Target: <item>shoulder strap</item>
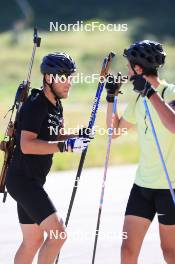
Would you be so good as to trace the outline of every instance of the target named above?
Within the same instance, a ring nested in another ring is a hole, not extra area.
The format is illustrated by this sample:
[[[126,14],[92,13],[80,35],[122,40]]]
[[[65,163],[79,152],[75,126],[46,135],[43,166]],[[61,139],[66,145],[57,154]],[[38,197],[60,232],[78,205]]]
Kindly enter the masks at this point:
[[[136,103],[137,103],[141,95],[139,94],[137,98],[136,99]]]
[[[63,108],[62,103],[60,99],[58,99],[58,106],[61,112],[62,117],[63,115]]]
[[[164,99],[164,95],[166,90],[168,87],[166,85],[162,91],[161,97]]]
[[[164,100],[164,96],[165,92],[168,87],[169,86],[165,86],[162,91],[161,96]],[[140,97],[140,93],[136,99],[136,103],[137,103]]]

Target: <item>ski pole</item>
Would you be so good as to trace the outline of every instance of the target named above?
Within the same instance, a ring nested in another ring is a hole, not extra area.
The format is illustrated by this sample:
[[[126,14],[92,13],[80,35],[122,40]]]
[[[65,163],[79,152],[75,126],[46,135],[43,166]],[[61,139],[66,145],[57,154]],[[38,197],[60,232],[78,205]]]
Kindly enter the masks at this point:
[[[65,224],[66,228],[67,227],[72,209],[76,194],[78,187],[78,183],[80,179],[84,163],[88,148],[87,148],[83,151],[82,152],[79,164],[76,176],[72,193],[71,197],[67,214]],[[94,101],[92,108],[92,110],[88,126],[88,128],[92,129],[94,125],[96,117],[97,112],[99,105],[100,100],[104,85],[104,78],[102,82],[100,79],[96,93]],[[100,78],[103,78],[107,76],[109,68],[112,62],[112,60],[115,56],[116,55],[112,52],[110,52],[110,54],[105,58],[103,62],[101,71],[100,76]],[[55,264],[57,264],[59,259],[59,253],[56,259]]]
[[[100,200],[98,215],[96,230],[95,237],[93,252],[92,260],[92,264],[96,263],[95,262],[96,251],[98,239],[99,230],[100,226],[101,217],[103,202],[104,198],[105,186],[107,174],[108,165],[109,161],[110,149],[112,140],[113,130],[113,121],[115,117],[116,110],[117,104],[117,96],[114,97],[113,110],[111,123],[111,127],[109,131],[108,144],[107,148],[105,164],[104,169],[104,175],[102,185]]]
[[[168,183],[172,198],[174,204],[175,206],[175,195],[171,182],[167,168],[165,162],[163,155],[158,139],[154,125],[152,119],[149,109],[148,105],[145,98],[143,98],[144,108],[145,106],[146,113],[148,116],[150,123],[153,135],[157,148],[160,158],[162,164],[166,177]]]

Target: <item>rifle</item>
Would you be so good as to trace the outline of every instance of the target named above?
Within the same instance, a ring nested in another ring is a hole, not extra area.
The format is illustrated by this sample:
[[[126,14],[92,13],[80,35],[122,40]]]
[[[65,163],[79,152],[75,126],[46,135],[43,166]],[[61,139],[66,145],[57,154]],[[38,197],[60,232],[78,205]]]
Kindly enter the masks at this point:
[[[38,47],[40,47],[41,39],[42,38],[38,37],[37,28],[34,28],[34,35],[33,42],[34,44],[28,70],[27,79],[22,82],[19,86],[17,90],[14,102],[11,108],[8,112],[12,111],[11,112],[11,114],[9,122],[5,133],[3,141],[0,142],[0,150],[4,152],[4,158],[3,165],[1,170],[0,179],[0,193],[4,194],[3,198],[3,202],[5,202],[7,194],[6,188],[5,186],[5,182],[8,168],[13,155],[13,152],[15,148],[15,127],[17,119],[17,116],[24,102],[27,100],[30,88],[30,83],[31,73],[35,55],[36,49]],[[16,112],[15,117],[13,122],[12,118],[13,119],[14,112]]]

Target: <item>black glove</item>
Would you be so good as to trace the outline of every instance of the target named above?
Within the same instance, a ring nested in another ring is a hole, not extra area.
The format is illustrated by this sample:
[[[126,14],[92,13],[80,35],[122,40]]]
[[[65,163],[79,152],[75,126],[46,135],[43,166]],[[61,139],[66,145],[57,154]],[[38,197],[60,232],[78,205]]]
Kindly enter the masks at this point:
[[[107,81],[105,87],[107,91],[107,95],[106,98],[107,102],[114,102],[114,97],[120,93],[121,93],[120,90],[122,84],[123,83],[119,82],[119,76],[121,76],[121,75],[120,71],[117,76],[111,75],[107,75]]]
[[[82,138],[87,138],[91,140],[92,139],[94,139],[94,135],[95,133],[94,129],[84,127],[84,128],[79,129],[79,136],[80,138],[84,137]]]
[[[135,75],[130,78],[130,81],[133,81],[133,86],[134,86],[133,90],[138,93],[143,97],[147,96],[148,99],[156,92],[149,82],[144,79],[142,75]]]

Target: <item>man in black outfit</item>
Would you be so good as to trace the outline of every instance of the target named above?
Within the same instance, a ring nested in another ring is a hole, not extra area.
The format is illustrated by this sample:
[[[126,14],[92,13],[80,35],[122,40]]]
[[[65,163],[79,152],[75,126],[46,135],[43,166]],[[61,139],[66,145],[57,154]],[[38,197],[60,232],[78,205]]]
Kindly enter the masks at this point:
[[[8,170],[6,182],[7,189],[10,194],[16,201],[19,220],[23,236],[23,240],[15,256],[14,264],[30,264],[39,248],[38,264],[52,264],[65,241],[66,237],[65,229],[61,220],[56,214],[56,210],[48,195],[43,187],[48,173],[51,167],[53,154],[57,152],[73,151],[81,151],[86,148],[90,140],[88,136],[82,133],[78,136],[64,136],[64,141],[58,141],[60,137],[50,131],[59,131],[63,126],[63,110],[60,99],[67,98],[71,86],[72,74],[77,70],[74,62],[69,55],[62,53],[51,53],[44,57],[41,66],[41,71],[43,75],[43,90],[33,89],[29,97],[22,107],[17,117],[16,132],[16,145],[12,161]],[[65,233],[57,239],[49,237],[51,230],[55,233]],[[51,73],[54,77],[57,73],[60,77],[57,82],[49,77]],[[44,242],[44,230],[47,234],[47,238]]]

